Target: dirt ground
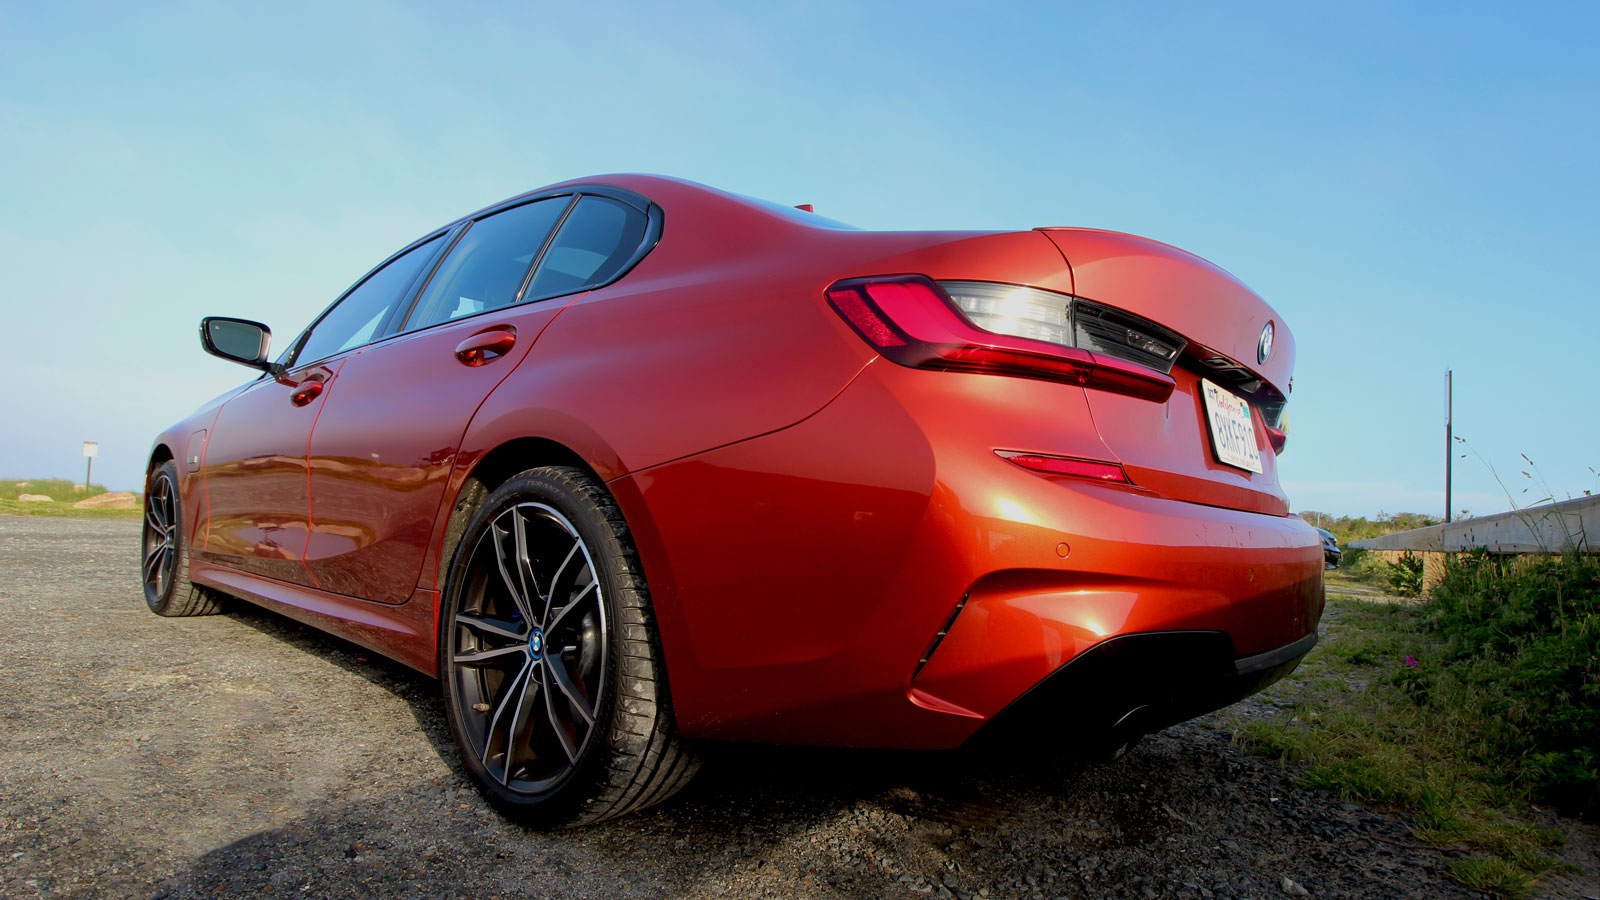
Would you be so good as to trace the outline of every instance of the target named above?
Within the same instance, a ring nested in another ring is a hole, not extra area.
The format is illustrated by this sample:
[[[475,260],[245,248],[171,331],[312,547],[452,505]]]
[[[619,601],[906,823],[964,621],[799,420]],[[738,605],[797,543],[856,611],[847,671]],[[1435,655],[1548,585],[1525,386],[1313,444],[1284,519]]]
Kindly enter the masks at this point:
[[[137,586],[137,521],[0,517],[0,873],[0,898],[266,896],[440,898],[911,898],[919,896],[1001,898],[1444,898],[1477,896],[1446,879],[1450,851],[1420,846],[1396,817],[1296,787],[1292,771],[1247,755],[1206,719],[1149,738],[1119,763],[1091,764],[1018,753],[894,754],[729,746],[708,748],[707,764],[691,788],[662,807],[602,826],[552,833],[530,832],[502,821],[466,784],[455,763],[434,680],[247,604],[213,617],[169,621],[147,613]],[[1551,880],[1535,896],[1579,899],[1593,876]]]

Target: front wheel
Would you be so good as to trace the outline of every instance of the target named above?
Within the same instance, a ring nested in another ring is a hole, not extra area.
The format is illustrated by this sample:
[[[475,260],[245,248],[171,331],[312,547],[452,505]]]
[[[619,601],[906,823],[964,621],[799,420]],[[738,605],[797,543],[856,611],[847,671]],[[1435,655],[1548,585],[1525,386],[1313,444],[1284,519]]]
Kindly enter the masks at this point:
[[[176,464],[169,460],[150,473],[146,486],[141,551],[143,589],[147,605],[155,614],[171,617],[205,615],[222,611],[222,597],[193,583],[188,578],[188,543],[185,536]]]
[[[514,819],[540,827],[583,824],[611,818],[665,800],[688,782],[698,761],[677,735],[666,687],[666,674],[644,578],[621,510],[590,474],[570,467],[544,467],[523,472],[496,489],[476,512],[458,546],[446,585],[440,634],[441,672],[448,718],[467,773],[492,804]]]

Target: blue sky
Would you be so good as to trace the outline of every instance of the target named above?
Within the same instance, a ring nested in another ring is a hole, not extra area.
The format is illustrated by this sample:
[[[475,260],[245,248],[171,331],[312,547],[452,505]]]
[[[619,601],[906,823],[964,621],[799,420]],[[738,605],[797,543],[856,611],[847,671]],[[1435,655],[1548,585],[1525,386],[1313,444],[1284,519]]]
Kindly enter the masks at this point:
[[[1131,231],[1191,249],[1237,274],[1284,314],[1299,342],[1290,444],[1280,466],[1295,507],[1344,514],[1442,510],[1442,372],[1456,370],[1456,426],[1523,503],[1547,494],[1523,477],[1525,452],[1556,496],[1599,490],[1600,438],[1594,387],[1600,224],[1600,56],[1592,51],[1600,8],[1590,4],[919,4],[837,4],[8,4],[0,5],[0,287],[4,342],[0,476],[82,477],[81,440],[102,441],[95,480],[136,490],[153,434],[249,373],[201,353],[194,325],[207,313],[261,318],[286,340],[357,276],[420,233],[504,196],[570,177],[617,171],[661,172],[792,204],[868,228],[1016,228],[1068,224]],[[1509,506],[1483,463],[1457,459],[1456,506],[1481,514]]]

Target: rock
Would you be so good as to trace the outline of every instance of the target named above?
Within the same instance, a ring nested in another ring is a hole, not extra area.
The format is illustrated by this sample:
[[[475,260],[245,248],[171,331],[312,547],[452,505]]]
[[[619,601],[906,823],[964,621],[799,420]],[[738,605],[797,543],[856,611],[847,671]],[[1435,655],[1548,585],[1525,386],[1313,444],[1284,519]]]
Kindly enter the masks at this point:
[[[73,504],[73,508],[82,509],[137,509],[138,505],[134,494],[130,492],[110,492],[101,494],[78,501]]]
[[[15,487],[19,488],[19,489],[28,487],[31,483],[27,481],[20,481],[15,483]]]
[[[75,492],[83,492],[86,488],[85,484],[74,483],[72,486],[72,490]]]
[[[23,493],[18,496],[19,502],[52,502],[52,498],[45,495],[27,493]]]
[[[1287,876],[1283,876],[1281,880],[1281,888],[1284,894],[1289,896],[1302,897],[1310,896],[1310,892],[1304,887],[1291,879]]]

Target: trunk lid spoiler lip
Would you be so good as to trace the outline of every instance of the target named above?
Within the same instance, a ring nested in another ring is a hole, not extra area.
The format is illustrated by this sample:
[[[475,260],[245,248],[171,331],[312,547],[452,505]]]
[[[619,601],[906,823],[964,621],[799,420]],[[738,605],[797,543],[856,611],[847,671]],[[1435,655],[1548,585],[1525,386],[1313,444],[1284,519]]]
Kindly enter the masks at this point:
[[[1283,317],[1237,277],[1200,256],[1156,240],[1109,230],[1055,226],[1032,229],[1052,241],[1071,271],[1074,294],[1140,315],[1179,333],[1191,343],[1184,353],[1200,361],[1222,357],[1258,377],[1286,399],[1291,391],[1295,344],[1293,335]],[[1273,330],[1272,350],[1263,362],[1257,352],[1263,330],[1270,324]]]

